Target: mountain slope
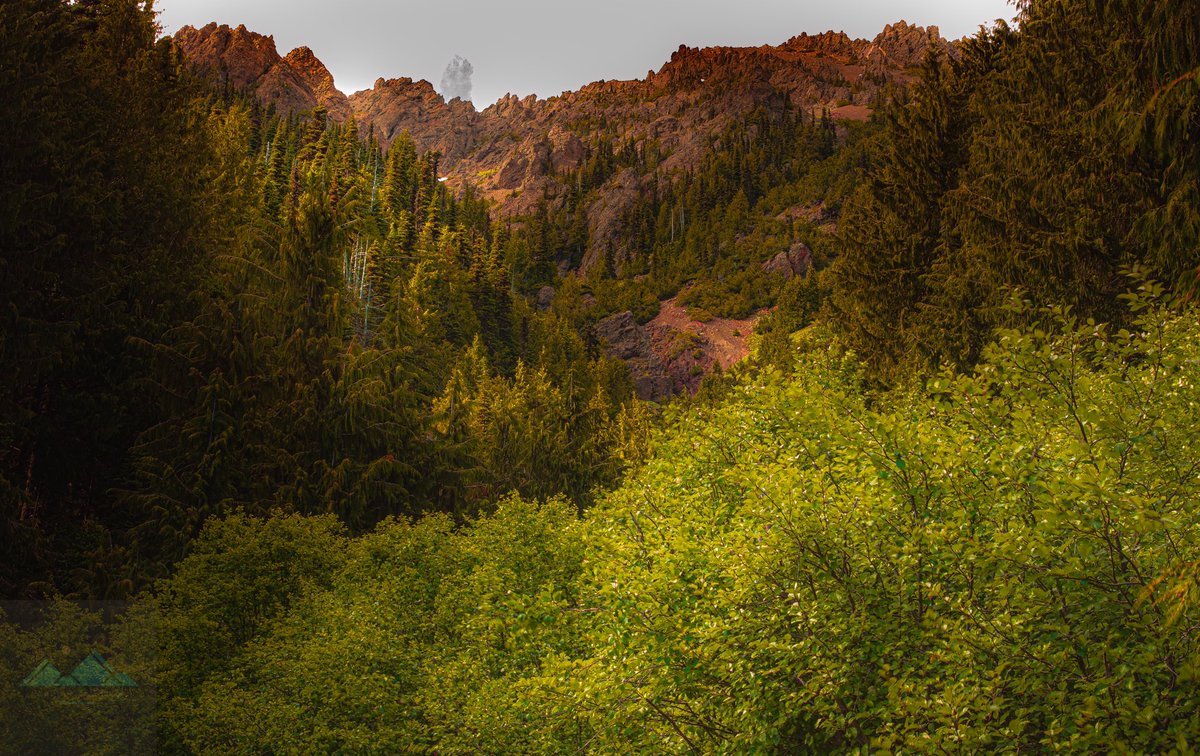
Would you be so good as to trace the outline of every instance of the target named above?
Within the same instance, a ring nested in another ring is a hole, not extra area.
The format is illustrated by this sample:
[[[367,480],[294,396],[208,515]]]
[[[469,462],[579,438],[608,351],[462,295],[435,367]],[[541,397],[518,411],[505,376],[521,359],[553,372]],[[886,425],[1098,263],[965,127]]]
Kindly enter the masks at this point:
[[[378,78],[373,88],[345,96],[336,89],[326,67],[305,47],[280,57],[273,40],[245,29],[210,24],[200,29],[184,26],[173,37],[186,59],[235,87],[253,90],[261,100],[289,113],[324,105],[335,119],[356,118],[361,129],[371,128],[385,146],[407,130],[419,151],[436,150],[442,154],[442,170],[452,185],[475,183],[497,204],[503,216],[527,212],[538,197],[553,200],[563,192],[555,177],[582,164],[585,146],[604,135],[656,144],[665,156],[661,169],[666,173],[694,168],[712,146],[712,137],[757,108],[775,114],[788,110],[831,110],[836,117],[860,118],[895,87],[907,84],[929,45],[951,49],[935,27],[920,28],[902,22],[888,27],[872,41],[852,39],[843,33],[801,34],[777,46],[692,48],[683,46],[657,71],[635,81],[600,81],[549,99],[508,95],[478,113],[468,102],[444,100],[426,80]]]
[[[956,48],[940,36],[936,27],[922,28],[901,22],[887,27],[874,40],[853,39],[844,33],[800,34],[777,46],[679,48],[659,70],[633,81],[599,81],[546,100],[510,95],[477,112],[471,102],[444,99],[427,80],[378,78],[373,87],[347,96],[337,90],[328,71],[306,46],[279,56],[272,37],[213,24],[200,29],[185,27],[174,36],[180,51],[194,66],[286,113],[325,107],[334,120],[356,120],[360,133],[371,133],[385,148],[406,133],[416,151],[440,154],[434,169],[452,190],[471,185],[492,203],[494,217],[521,225],[541,217],[542,228],[579,229],[572,237],[560,234],[540,250],[561,272],[577,269],[582,276],[619,278],[589,313],[597,320],[610,316],[595,332],[610,353],[630,363],[642,399],[664,399],[683,390],[695,391],[703,375],[744,355],[755,319],[774,297],[762,292],[779,288],[759,270],[768,258],[797,242],[792,218],[770,224],[772,238],[752,237],[747,227],[705,249],[689,251],[675,245],[675,217],[678,216],[680,245],[695,247],[744,184],[751,203],[757,199],[750,185],[782,180],[765,178],[772,161],[789,162],[800,148],[780,133],[799,133],[787,124],[826,114],[836,120],[866,120],[873,109],[916,80],[916,70],[930,46],[955,55]],[[708,304],[682,298],[676,319],[649,325],[663,300],[674,303],[685,287],[704,288],[697,278],[716,278]],[[673,184],[698,178],[704,199],[671,198]],[[738,300],[731,292],[757,290],[744,306],[721,313],[712,300]],[[738,333],[726,349],[708,337],[721,329],[718,323],[702,324],[719,314],[730,334]],[[775,145],[756,160],[734,157],[748,145]],[[701,262],[700,257],[715,254],[726,258],[724,266],[738,271],[715,270],[712,261]],[[712,180],[715,171],[744,177],[738,181]],[[660,276],[650,276],[651,259],[658,259]],[[682,243],[685,225],[693,240]]]

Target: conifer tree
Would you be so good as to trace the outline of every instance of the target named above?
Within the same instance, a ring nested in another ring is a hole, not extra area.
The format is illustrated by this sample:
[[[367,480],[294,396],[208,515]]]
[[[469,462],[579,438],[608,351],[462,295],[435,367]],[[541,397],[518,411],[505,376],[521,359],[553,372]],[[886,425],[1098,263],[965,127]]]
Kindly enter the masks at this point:
[[[205,109],[193,106],[199,92],[182,75],[168,42],[157,41],[152,8],[130,0],[65,3],[54,0],[15,0],[0,5],[0,76],[6,92],[0,99],[0,269],[0,297],[5,303],[0,336],[0,532],[4,553],[0,570],[0,590],[10,595],[50,576],[65,589],[104,594],[106,578],[67,568],[79,565],[81,553],[102,549],[127,519],[107,494],[123,474],[126,453],[136,434],[162,421],[158,400],[172,388],[149,383],[137,343],[157,340],[174,324],[191,316],[193,303],[188,294],[201,277],[201,259],[225,242],[225,231],[214,217],[226,203],[206,185],[209,151],[203,136]]]
[[[832,301],[849,346],[861,353],[875,369],[886,374],[905,362],[913,345],[913,321],[918,305],[928,296],[926,278],[944,241],[942,205],[945,194],[958,183],[967,135],[961,116],[962,93],[957,91],[950,71],[942,59],[931,53],[923,63],[921,80],[916,86],[911,101],[893,111],[887,130],[887,141],[876,158],[878,168],[847,209],[844,222],[846,230],[842,252],[831,271],[834,291]]]

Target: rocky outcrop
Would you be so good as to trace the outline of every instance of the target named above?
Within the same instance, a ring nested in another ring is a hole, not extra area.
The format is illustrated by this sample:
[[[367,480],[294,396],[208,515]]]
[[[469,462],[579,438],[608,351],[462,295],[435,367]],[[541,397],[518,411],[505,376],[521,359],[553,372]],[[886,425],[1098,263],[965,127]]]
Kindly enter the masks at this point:
[[[587,212],[590,244],[582,260],[581,269],[585,271],[604,264],[605,258],[610,256],[614,264],[619,266],[628,258],[629,250],[621,246],[621,230],[625,212],[638,198],[643,179],[630,167],[617,174],[589,207]]]
[[[303,74],[290,66],[279,54],[272,36],[266,36],[249,31],[243,24],[235,28],[213,23],[199,29],[187,26],[178,30],[172,39],[183,55],[197,69],[221,83],[237,89],[252,91],[263,101],[287,112],[310,110],[318,105],[318,96]]]
[[[315,96],[317,103],[326,108],[330,115],[338,120],[345,121],[353,115],[349,98],[336,88],[333,77],[326,67],[306,45],[291,51],[284,59],[287,65],[303,79]]]
[[[712,317],[704,321],[697,320],[673,298],[660,303],[660,311],[645,327],[655,353],[668,377],[671,395],[696,392],[705,376],[718,366],[726,370],[749,355],[749,339],[762,312],[741,320]]]
[[[862,41],[853,39],[843,32],[831,32],[821,34],[811,35],[804,32],[788,40],[782,47],[796,53],[814,53],[831,56],[853,58],[860,50]]]
[[[715,318],[702,322],[694,319],[674,299],[661,302],[660,312],[648,323],[640,326],[629,311],[601,319],[594,327],[594,334],[608,356],[625,362],[629,365],[638,396],[648,401],[662,401],[683,393],[696,393],[705,375],[712,372],[717,365],[726,370],[749,354],[749,338],[761,313],[742,320]]]
[[[372,89],[354,93],[349,99],[356,119],[363,125],[373,125],[377,136],[385,147],[404,131],[408,131],[419,151],[435,149],[441,151],[443,164],[448,166],[459,162],[477,147],[477,126],[478,114],[470,103],[457,99],[447,103],[428,81],[403,77],[395,79],[377,79]]]
[[[260,35],[249,31],[242,25],[235,28],[211,23],[199,29],[189,26],[181,27],[173,37],[174,43],[192,66],[202,71],[216,75],[235,88],[254,89],[265,75],[282,60],[277,51],[273,37]]]
[[[587,149],[577,134],[558,127],[553,127],[549,135],[550,152],[549,156],[550,166],[555,174],[561,175],[577,169],[581,166],[587,157]]]
[[[671,382],[667,375],[662,361],[652,348],[650,339],[645,329],[637,323],[632,313],[627,311],[599,320],[594,327],[594,334],[608,356],[623,361],[629,365],[637,394],[643,400],[658,401],[663,400],[673,395]]]
[[[908,68],[920,65],[931,47],[950,55],[956,55],[956,48],[941,36],[938,26],[922,27],[911,25],[904,21],[900,21],[895,24],[888,24],[867,49],[864,58],[877,64],[877,68]]]
[[[695,168],[713,148],[713,137],[754,110],[776,118],[797,110],[829,112],[841,120],[865,120],[880,91],[890,83],[909,81],[929,45],[952,49],[934,27],[922,28],[901,22],[884,29],[873,41],[853,39],[841,32],[796,36],[779,46],[690,48],[682,45],[661,68],[636,81],[600,81],[549,99],[508,95],[482,111],[456,98],[447,103],[428,81],[406,78],[378,79],[372,88],[346,96],[337,90],[327,69],[308,48],[299,48],[280,58],[272,38],[214,23],[199,29],[184,26],[174,37],[181,52],[197,66],[233,86],[248,89],[283,111],[300,111],[322,105],[338,120],[353,116],[364,130],[370,126],[385,147],[406,130],[420,151],[436,150],[441,153],[440,171],[452,188],[472,183],[493,203],[498,216],[519,216],[546,202],[552,211],[567,193],[564,177],[583,163],[601,133],[642,144],[653,141],[664,156],[656,171],[664,178]],[[586,271],[611,256],[618,265],[631,251],[620,248],[620,217],[649,178],[624,170],[603,187],[588,211],[589,239],[581,267]]]
[[[353,115],[348,98],[336,88],[332,75],[308,47],[295,48],[285,58],[279,55],[273,37],[250,32],[244,25],[233,28],[213,23],[198,29],[186,25],[175,33],[174,40],[179,50],[198,70],[231,87],[254,92],[259,99],[285,112],[307,111],[323,105],[334,119],[347,120]]]
[[[786,279],[806,275],[812,263],[812,253],[810,248],[802,242],[797,242],[788,249],[779,253],[771,259],[762,264],[762,269],[769,273],[781,274]]]
[[[694,394],[699,388],[704,376],[710,373],[718,363],[712,350],[708,339],[691,330],[681,330],[674,327],[652,322],[647,327],[652,346],[652,351],[667,375],[667,397],[684,394]]]
[[[630,311],[621,313],[612,315],[597,322],[594,328],[594,333],[603,346],[607,354],[615,359],[628,360],[647,356],[649,352],[649,342],[643,330]]]

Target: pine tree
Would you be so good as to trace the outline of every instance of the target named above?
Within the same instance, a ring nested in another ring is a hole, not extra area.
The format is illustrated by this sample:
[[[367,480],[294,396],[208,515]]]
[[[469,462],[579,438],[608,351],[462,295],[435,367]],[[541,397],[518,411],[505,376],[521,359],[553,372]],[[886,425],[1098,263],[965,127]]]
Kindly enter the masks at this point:
[[[845,212],[843,249],[830,273],[834,290],[831,301],[849,346],[859,352],[875,370],[885,375],[896,372],[911,357],[915,311],[928,295],[926,279],[944,241],[942,205],[946,193],[957,184],[968,134],[961,117],[962,95],[946,62],[930,53],[922,68],[922,77],[909,102],[896,108],[889,116],[886,139],[869,184],[863,187]]]
[[[6,376],[0,389],[0,537],[4,544],[0,590],[12,596],[53,571],[62,588],[102,595],[126,577],[70,572],[64,565],[79,565],[81,553],[101,549],[128,519],[107,494],[123,474],[127,450],[138,433],[161,422],[159,399],[172,388],[149,383],[138,343],[157,340],[175,324],[190,317],[194,303],[188,294],[202,276],[200,260],[225,241],[225,231],[213,218],[225,204],[204,182],[211,177],[203,129],[206,108],[193,107],[198,90],[182,75],[169,43],[158,40],[152,9],[131,0],[64,3],[53,0],[16,0],[0,5],[0,75],[6,90],[0,101],[0,241],[4,314],[0,321],[0,366]]]

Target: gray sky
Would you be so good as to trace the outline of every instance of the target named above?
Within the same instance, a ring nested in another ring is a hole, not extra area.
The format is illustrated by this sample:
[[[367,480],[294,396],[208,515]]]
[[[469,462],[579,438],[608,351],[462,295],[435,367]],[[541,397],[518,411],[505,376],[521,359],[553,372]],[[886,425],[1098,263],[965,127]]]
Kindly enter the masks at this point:
[[[997,18],[1011,19],[1016,11],[1004,0],[606,0],[281,0],[157,0],[161,23],[168,34],[186,23],[199,27],[209,22],[246,25],[250,30],[274,36],[281,56],[299,45],[308,45],[332,72],[338,87],[347,93],[370,87],[377,77],[426,79],[438,86],[447,63],[457,54],[469,59],[474,68],[473,100],[482,109],[506,93],[552,96],[595,80],[642,78],[649,69],[657,70],[680,44],[692,46],[777,44],[800,32],[817,33],[830,29],[843,30],[854,37],[872,38],[887,23],[902,19],[922,25],[937,25],[948,39],[966,35]]]

